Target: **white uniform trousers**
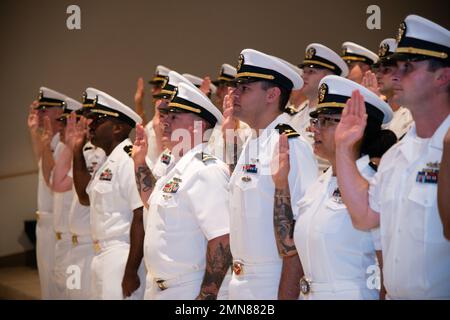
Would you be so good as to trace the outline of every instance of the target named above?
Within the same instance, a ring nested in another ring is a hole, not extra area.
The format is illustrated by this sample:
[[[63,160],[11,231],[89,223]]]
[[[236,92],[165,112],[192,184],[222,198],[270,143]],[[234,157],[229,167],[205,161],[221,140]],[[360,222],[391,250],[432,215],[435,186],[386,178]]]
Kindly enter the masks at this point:
[[[91,286],[91,266],[93,258],[95,254],[94,250],[92,237],[88,235],[89,236],[73,236],[72,247],[69,258],[70,264],[78,267],[80,271],[80,278],[79,287],[74,286],[68,290],[68,298],[72,300],[85,300],[92,299]]]
[[[150,300],[194,300],[199,294],[204,275],[204,270],[199,271],[176,277],[176,278],[167,279],[162,283],[158,283],[156,279],[148,273],[147,274],[145,295],[143,299]]]
[[[306,294],[301,293],[299,299],[302,300],[375,300],[379,299],[379,291],[376,289],[369,289],[366,280],[348,280],[344,281],[337,281],[333,283],[318,283],[310,282],[310,292]]]
[[[281,261],[280,263],[260,264],[247,264],[241,263],[239,275],[238,276],[234,271],[229,285],[229,300],[274,300],[278,299],[278,291],[281,273]]]
[[[130,245],[129,243],[123,240],[108,240],[97,242],[94,247],[97,248],[96,253],[92,261],[91,268],[92,273],[91,284],[93,299],[110,300],[120,300],[124,299],[122,289],[122,282],[128,257]],[[139,269],[140,286],[128,299],[135,299],[139,300],[143,298],[145,287],[145,272],[143,262]]]
[[[54,292],[51,273],[52,274],[54,263],[54,255],[56,239],[53,227],[53,217],[52,213],[42,212],[37,212],[36,239],[36,253],[41,291],[41,298],[46,300],[55,298],[53,292]]]
[[[66,272],[70,264],[70,252],[72,245],[71,234],[67,233],[60,233],[55,235],[56,241],[55,248],[55,252],[54,265],[52,274],[54,285],[54,298],[56,299],[63,300],[68,299],[68,289],[66,283],[68,275]]]

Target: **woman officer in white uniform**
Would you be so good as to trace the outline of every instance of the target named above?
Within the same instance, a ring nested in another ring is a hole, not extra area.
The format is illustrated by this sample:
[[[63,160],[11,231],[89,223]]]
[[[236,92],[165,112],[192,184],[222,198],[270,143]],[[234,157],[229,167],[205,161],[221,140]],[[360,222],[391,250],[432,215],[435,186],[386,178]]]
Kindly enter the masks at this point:
[[[376,239],[376,231],[363,232],[354,228],[346,207],[340,196],[338,182],[336,178],[334,133],[346,102],[354,90],[359,90],[365,99],[368,116],[366,132],[356,151],[361,156],[357,162],[357,167],[366,180],[376,174],[368,155],[364,155],[366,150],[381,137],[381,124],[391,120],[392,112],[387,104],[370,91],[352,81],[336,76],[327,76],[320,81],[318,108],[311,113],[311,122],[314,135],[314,150],[315,154],[328,160],[332,165],[306,192],[293,211],[290,207],[290,195],[288,186],[289,158],[283,156],[289,152],[286,137],[280,137],[279,169],[273,172],[273,177],[277,190],[275,194],[274,221],[278,245],[286,255],[294,256],[298,253],[300,259],[295,268],[285,269],[285,278],[293,278],[303,276],[297,289],[301,289],[301,299],[377,299],[380,293],[369,278],[374,275],[368,272],[370,266],[376,266],[376,249],[379,250]]]

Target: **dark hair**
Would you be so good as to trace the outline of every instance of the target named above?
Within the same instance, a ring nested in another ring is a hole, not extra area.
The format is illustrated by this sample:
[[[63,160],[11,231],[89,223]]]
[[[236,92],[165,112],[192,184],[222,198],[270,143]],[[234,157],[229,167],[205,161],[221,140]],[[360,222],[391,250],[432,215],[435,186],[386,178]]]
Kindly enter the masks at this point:
[[[375,121],[369,121],[367,125],[366,129],[364,133],[363,140],[361,147],[361,155],[366,154],[371,158],[381,158],[385,152],[391,148],[397,141],[395,133],[390,130],[381,130],[381,123],[376,124]]]
[[[279,104],[279,110],[283,112],[287,112],[286,109],[287,104],[288,104],[291,92],[291,90],[289,90],[272,82],[266,81],[261,81],[261,86],[263,90],[266,90],[270,88],[277,87],[281,90]]]

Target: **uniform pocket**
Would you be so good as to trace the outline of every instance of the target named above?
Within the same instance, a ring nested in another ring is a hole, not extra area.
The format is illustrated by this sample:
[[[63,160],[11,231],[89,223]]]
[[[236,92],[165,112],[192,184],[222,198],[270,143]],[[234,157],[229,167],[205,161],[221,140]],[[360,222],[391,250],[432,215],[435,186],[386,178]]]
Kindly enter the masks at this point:
[[[93,189],[96,195],[96,199],[95,204],[94,204],[97,210],[101,212],[109,212],[113,210],[112,206],[113,206],[114,199],[112,193],[113,195],[113,187],[111,183],[105,182],[99,182],[94,185]]]
[[[437,207],[437,185],[435,184],[415,183],[408,196],[408,200],[414,203],[415,210],[412,210],[407,214],[411,217],[408,220],[411,226],[410,231],[412,238],[421,241],[435,243],[445,241],[443,235],[443,227],[439,215]]]
[[[174,194],[162,193],[159,197],[157,201],[159,208],[159,212],[161,217],[164,221],[167,228],[172,228],[178,226],[180,222],[179,215],[179,208],[178,201]]]
[[[341,229],[344,222],[349,219],[348,212],[345,204],[336,202],[332,199],[329,199],[325,202],[324,207],[318,213],[320,216],[315,225],[315,230],[321,233],[330,234],[335,234]]]

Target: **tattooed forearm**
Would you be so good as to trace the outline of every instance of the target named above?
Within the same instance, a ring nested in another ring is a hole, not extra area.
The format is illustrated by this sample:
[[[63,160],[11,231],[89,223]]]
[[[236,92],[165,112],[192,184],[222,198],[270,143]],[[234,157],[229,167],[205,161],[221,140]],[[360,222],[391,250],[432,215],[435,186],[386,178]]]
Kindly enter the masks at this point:
[[[156,182],[156,180],[151,171],[147,165],[141,165],[135,168],[135,176],[137,188],[140,195],[143,203],[145,207],[149,207],[148,206],[147,202],[152,192]]]
[[[151,192],[155,184],[156,180],[153,175],[150,169],[145,165],[141,166],[139,166],[135,171],[136,181],[138,188],[139,192]]]
[[[275,236],[279,253],[282,256],[291,256],[297,254],[296,248],[294,242],[293,236],[295,221],[293,218],[293,214],[291,204],[290,193],[289,189],[285,190],[276,189],[274,196],[274,220]]]
[[[209,241],[206,254],[206,268],[198,299],[216,299],[223,280],[232,263],[232,259],[229,242],[229,234],[215,238]]]

